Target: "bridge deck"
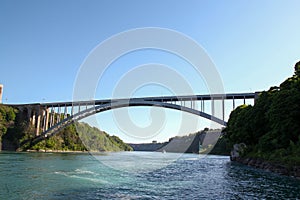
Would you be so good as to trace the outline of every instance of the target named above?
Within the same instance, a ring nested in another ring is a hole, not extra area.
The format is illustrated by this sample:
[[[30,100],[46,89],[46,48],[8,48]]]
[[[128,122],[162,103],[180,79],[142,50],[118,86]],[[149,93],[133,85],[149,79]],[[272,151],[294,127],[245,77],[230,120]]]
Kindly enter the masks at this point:
[[[216,94],[196,95],[192,95],[170,96],[148,97],[127,98],[111,99],[95,100],[81,101],[77,101],[71,102],[73,101],[63,102],[56,102],[40,103],[18,104],[7,104],[5,105],[16,106],[26,106],[24,105],[30,106],[30,105],[34,106],[39,105],[45,107],[63,107],[63,106],[67,107],[81,105],[100,105],[109,103],[113,103],[119,101],[142,101],[140,100],[147,101],[172,102],[179,101],[186,101],[217,100],[222,100],[222,99],[226,100],[230,99],[234,100],[241,99],[254,99],[256,95],[256,93],[230,93],[228,94]]]

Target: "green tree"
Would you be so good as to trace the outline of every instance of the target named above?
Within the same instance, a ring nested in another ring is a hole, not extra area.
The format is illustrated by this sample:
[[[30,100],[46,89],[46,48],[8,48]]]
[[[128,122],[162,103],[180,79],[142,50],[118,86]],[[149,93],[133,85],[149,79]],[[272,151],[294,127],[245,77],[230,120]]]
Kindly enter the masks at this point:
[[[278,162],[285,164],[289,163],[290,165],[300,164],[299,151],[300,153],[300,126],[299,122],[300,116],[300,61],[295,66],[295,71],[293,76],[288,78],[278,87],[276,86],[272,87],[267,91],[261,93],[254,106],[241,106],[234,110],[230,115],[227,128],[225,129],[227,138],[231,144],[240,143],[245,143],[247,146],[247,151],[245,151],[245,156],[257,157]]]

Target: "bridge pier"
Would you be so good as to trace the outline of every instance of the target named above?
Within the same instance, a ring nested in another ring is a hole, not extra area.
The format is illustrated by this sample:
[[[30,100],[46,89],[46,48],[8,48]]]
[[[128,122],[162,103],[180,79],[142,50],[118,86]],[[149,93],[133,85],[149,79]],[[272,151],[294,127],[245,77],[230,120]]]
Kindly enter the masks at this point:
[[[36,122],[36,136],[39,136],[40,127],[41,121],[41,114],[42,116],[41,110],[39,107],[37,113],[36,119],[37,117]]]
[[[57,116],[56,121],[56,123],[58,123],[62,120],[60,119],[61,117],[61,112],[60,114],[61,110],[61,107],[58,107],[57,115],[55,116]]]
[[[35,135],[38,136],[40,135],[40,131],[44,132],[45,131],[48,129],[49,125],[49,109],[45,107],[43,107],[39,105],[35,105],[33,106],[26,106],[27,112],[27,118],[29,119],[29,123],[35,128]]]
[[[27,118],[30,125],[32,122],[32,110],[30,106],[26,106],[25,108],[27,109]],[[19,107],[18,110],[20,110]]]
[[[41,113],[41,123],[40,121],[41,127],[41,131],[44,132],[46,120],[46,112],[43,108],[42,110]]]
[[[47,119],[46,114],[46,110],[44,107],[41,112],[41,128],[42,132],[44,132],[46,128],[46,122],[47,121],[46,117]]]
[[[52,107],[50,115],[50,126],[51,128],[54,124],[54,121],[55,117],[54,119],[55,115],[54,117],[55,113],[54,108]]]
[[[35,109],[33,109],[32,114],[32,125],[35,126],[36,120],[36,113]]]
[[[44,125],[45,130],[44,130],[45,132],[48,128],[49,124],[49,114],[50,110],[48,107],[46,110],[46,114],[45,127]]]

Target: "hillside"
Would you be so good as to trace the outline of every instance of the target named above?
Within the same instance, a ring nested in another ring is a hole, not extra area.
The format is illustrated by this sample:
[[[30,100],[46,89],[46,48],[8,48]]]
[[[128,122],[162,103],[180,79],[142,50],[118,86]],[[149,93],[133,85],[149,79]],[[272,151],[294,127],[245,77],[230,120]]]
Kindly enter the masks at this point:
[[[234,110],[231,114],[226,131],[226,137],[232,145],[237,144],[244,143],[246,147],[239,152],[242,158],[247,158],[249,164],[249,159],[256,159],[260,162],[266,161],[267,162],[282,166],[287,169],[291,169],[296,166],[300,166],[300,126],[299,122],[300,116],[300,61],[295,66],[295,71],[293,76],[288,78],[278,86],[272,87],[267,91],[262,92],[256,101],[254,106],[248,105],[243,105]]]
[[[51,150],[74,151],[84,151],[88,150],[93,151],[131,151],[132,149],[129,145],[125,144],[121,139],[116,136],[111,136],[105,132],[100,130],[85,123],[79,123],[77,122],[67,127],[62,130],[56,135],[33,146],[25,146],[23,141],[31,140],[34,136],[34,129],[29,125],[28,120],[23,114],[12,108],[4,105],[0,105],[0,150],[14,150],[18,149],[27,150]]]

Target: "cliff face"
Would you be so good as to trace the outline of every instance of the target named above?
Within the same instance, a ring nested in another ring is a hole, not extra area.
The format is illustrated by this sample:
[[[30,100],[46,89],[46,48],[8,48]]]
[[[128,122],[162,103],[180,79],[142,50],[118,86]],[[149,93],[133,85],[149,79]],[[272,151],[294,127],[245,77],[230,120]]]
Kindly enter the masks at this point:
[[[220,130],[212,130],[208,131],[201,131],[187,136],[177,137],[171,138],[169,142],[164,146],[160,149],[167,151],[168,152],[189,153],[201,153],[206,154],[211,152],[214,148],[219,139],[221,134]]]
[[[128,143],[128,145],[130,145],[133,149],[135,151],[157,151],[161,148],[167,144],[168,143],[144,143],[138,144]]]
[[[222,138],[220,140],[221,130],[215,131],[203,131],[192,134],[186,136],[170,138],[169,142],[161,143],[155,143],[133,144],[129,144],[133,149],[135,151],[160,151],[160,152],[164,151],[168,152],[185,153],[212,153],[222,155],[229,155],[229,149],[226,145]]]
[[[201,143],[200,138],[203,138],[204,134],[197,133],[195,134],[191,134],[188,136],[169,138],[171,139],[167,142],[161,143],[153,143],[133,144],[129,144],[134,150],[135,151],[160,151],[160,152],[164,151],[168,152],[187,153],[199,153],[199,144]]]
[[[167,152],[188,153],[199,153],[201,149],[201,144],[203,143],[206,133],[204,132],[196,132],[198,133],[187,135],[189,136],[184,136],[171,138],[167,144],[160,149],[161,152],[163,150]]]

